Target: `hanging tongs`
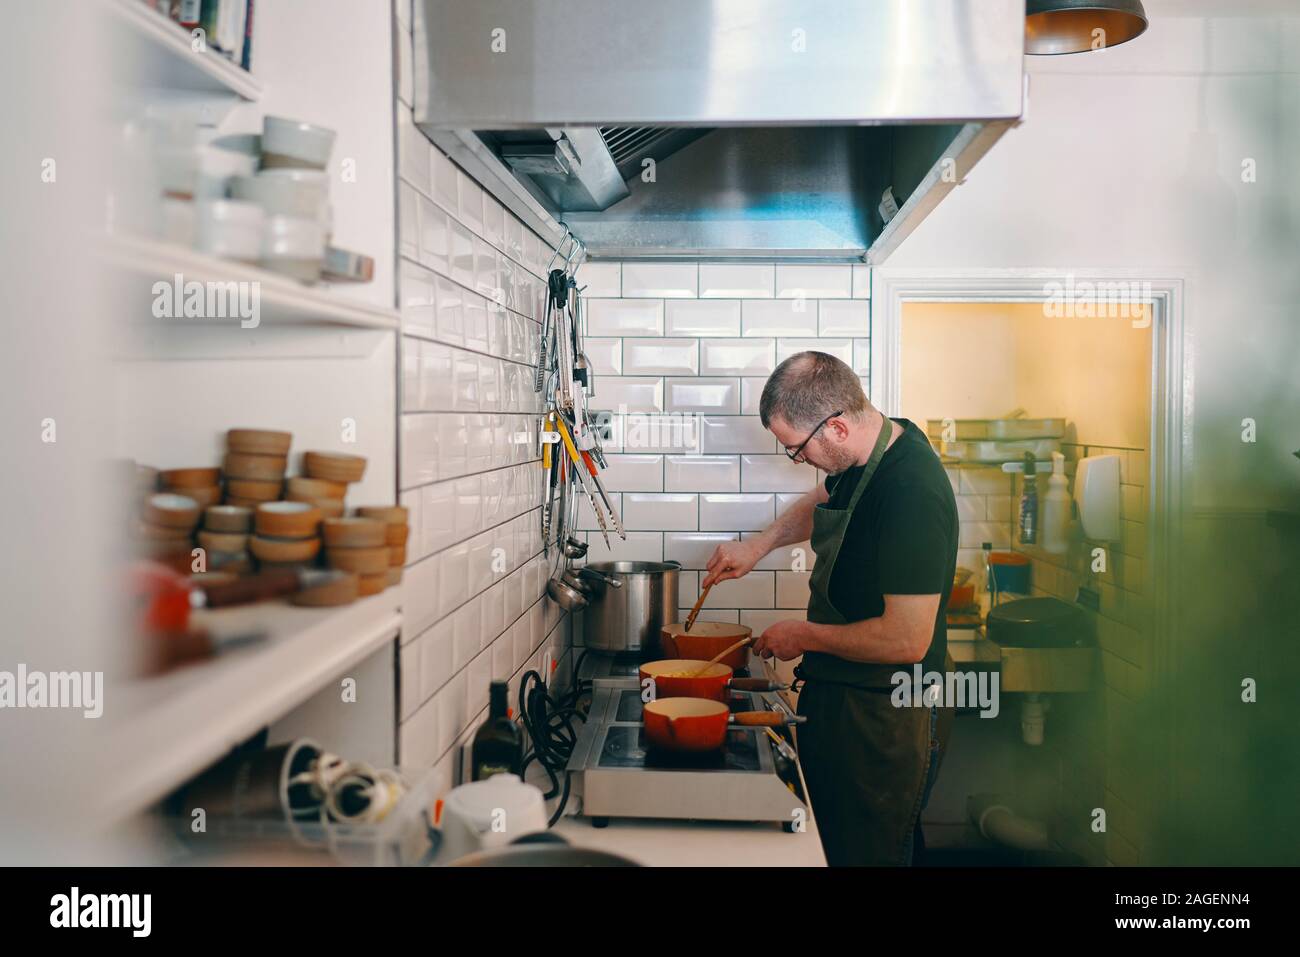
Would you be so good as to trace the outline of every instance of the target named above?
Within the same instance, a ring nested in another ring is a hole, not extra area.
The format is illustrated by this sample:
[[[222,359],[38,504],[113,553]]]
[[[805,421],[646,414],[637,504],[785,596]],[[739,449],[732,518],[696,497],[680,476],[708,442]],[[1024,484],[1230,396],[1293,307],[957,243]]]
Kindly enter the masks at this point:
[[[534,392],[542,392],[546,374],[553,366],[563,373],[566,366],[554,362],[557,357],[556,350],[548,348],[552,340],[562,338],[559,329],[561,318],[568,304],[568,281],[574,261],[581,253],[585,254],[585,248],[565,223],[561,223],[565,230],[565,236],[553,254],[547,266],[547,278],[548,292],[541,330],[537,369],[534,380]],[[564,269],[557,269],[555,265],[562,260],[564,264]]]
[[[582,489],[588,500],[607,547],[609,543],[608,532],[608,526],[605,516],[587,484],[582,473],[582,466],[578,451],[575,446],[563,414],[556,414],[555,422],[563,448],[569,455],[573,463],[572,476],[577,483]]]

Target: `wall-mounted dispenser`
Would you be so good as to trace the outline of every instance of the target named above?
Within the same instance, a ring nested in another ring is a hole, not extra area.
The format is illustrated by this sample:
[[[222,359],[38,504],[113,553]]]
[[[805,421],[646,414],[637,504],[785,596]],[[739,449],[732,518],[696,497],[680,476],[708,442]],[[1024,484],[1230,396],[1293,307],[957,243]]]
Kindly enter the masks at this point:
[[[1120,458],[1116,455],[1088,456],[1078,461],[1074,491],[1085,538],[1091,541],[1116,541],[1120,539]]]

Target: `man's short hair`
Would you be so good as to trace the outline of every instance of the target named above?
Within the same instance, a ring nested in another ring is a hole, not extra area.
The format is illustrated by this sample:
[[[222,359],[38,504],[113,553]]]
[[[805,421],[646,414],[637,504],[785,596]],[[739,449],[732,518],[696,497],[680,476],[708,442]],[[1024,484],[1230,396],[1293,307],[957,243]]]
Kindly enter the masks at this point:
[[[857,374],[843,361],[829,354],[815,351],[804,351],[791,356],[782,362],[767,380],[760,399],[759,414],[764,427],[769,428],[773,417],[778,416],[794,428],[811,429],[828,416],[840,412],[857,420],[870,408]]]

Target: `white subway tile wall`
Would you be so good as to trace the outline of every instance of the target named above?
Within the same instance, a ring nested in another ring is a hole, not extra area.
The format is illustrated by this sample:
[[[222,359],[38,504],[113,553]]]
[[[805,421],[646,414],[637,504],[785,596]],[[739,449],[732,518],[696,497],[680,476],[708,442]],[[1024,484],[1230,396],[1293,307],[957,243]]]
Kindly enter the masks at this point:
[[[411,529],[402,586],[404,621],[399,657],[399,762],[409,766],[434,766],[447,788],[460,781],[459,747],[485,718],[490,680],[511,680],[514,702],[522,675],[549,653],[563,678],[572,660],[572,620],[544,596],[548,569],[542,555],[540,518],[544,479],[538,458],[541,400],[532,390],[544,288],[541,273],[552,250],[429,141],[413,124],[409,74],[413,51],[410,17],[395,19],[398,44],[398,303],[401,313],[399,501],[409,509]],[[645,300],[630,309],[613,297],[603,313],[614,335],[662,331],[662,300]],[[661,407],[664,383],[658,374],[648,379],[609,379],[613,393],[637,406]],[[587,341],[598,375],[622,371],[622,340]],[[591,294],[621,296],[621,269],[591,265],[583,273]],[[627,542],[628,554],[662,555],[662,535]],[[678,370],[676,352],[640,359]],[[652,469],[656,482],[662,482],[662,465],[656,457]],[[633,477],[647,471],[642,463],[628,470]]]
[[[596,262],[579,269],[578,282],[586,285],[586,352],[596,373],[594,410],[611,412],[607,484],[630,532],[626,543],[613,538],[607,549],[586,505],[581,506],[590,561],[618,559],[673,560],[683,564],[678,601],[686,611],[697,595],[700,575],[717,544],[752,537],[822,478],[811,466],[791,463],[758,418],[758,403],[765,380],[782,358],[806,348],[831,352],[855,367],[866,389],[870,355],[869,269],[862,265]],[[815,561],[809,544],[804,543],[772,552],[745,579],[721,584],[711,592],[703,611],[704,619],[747,623],[759,631],[776,621],[805,616],[808,573]]]
[[[739,336],[741,331],[741,302],[737,300],[672,300],[665,303],[665,333],[671,336],[685,336],[716,337]]]

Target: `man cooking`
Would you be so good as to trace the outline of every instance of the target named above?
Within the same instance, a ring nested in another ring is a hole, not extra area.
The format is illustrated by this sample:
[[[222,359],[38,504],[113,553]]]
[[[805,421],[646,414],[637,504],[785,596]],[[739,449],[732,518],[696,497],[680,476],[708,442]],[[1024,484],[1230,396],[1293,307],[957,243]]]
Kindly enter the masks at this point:
[[[810,540],[815,554],[807,621],[781,621],[766,630],[752,646],[763,658],[803,659],[795,674],[802,682],[797,711],[808,718],[797,730],[798,750],[826,856],[830,865],[911,864],[920,815],[938,771],[954,711],[951,707],[895,707],[893,675],[920,661],[923,672],[953,670],[946,648],[945,610],[955,572],[958,528],[955,498],[946,473],[924,434],[909,420],[891,420],[870,405],[853,370],[839,359],[821,352],[802,352],[782,362],[766,383],[760,402],[760,417],[794,462],[806,462],[827,473],[825,484],[806,494],[754,540],[720,544],[711,557],[701,587],[743,576],[773,549]]]

